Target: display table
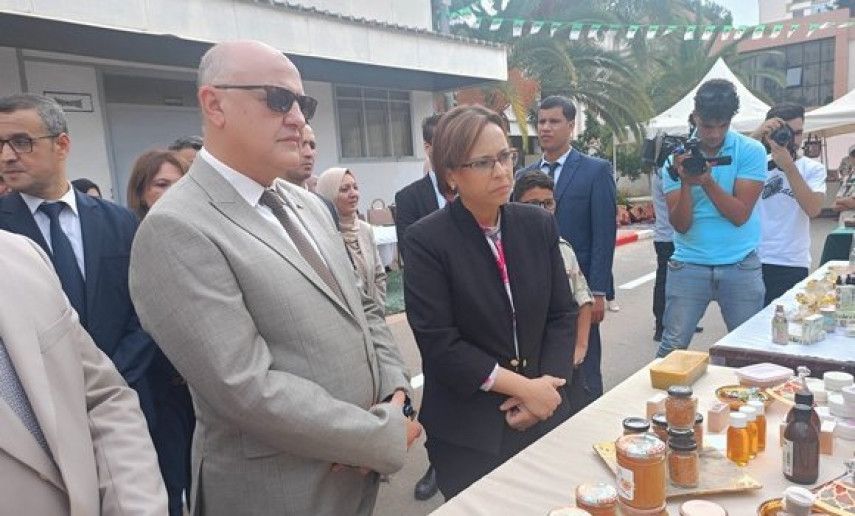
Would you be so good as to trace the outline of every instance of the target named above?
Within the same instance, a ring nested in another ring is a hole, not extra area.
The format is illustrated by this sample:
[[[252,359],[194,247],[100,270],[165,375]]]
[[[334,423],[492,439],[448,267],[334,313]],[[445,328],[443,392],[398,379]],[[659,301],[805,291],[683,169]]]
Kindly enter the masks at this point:
[[[552,508],[573,503],[574,488],[579,484],[600,481],[614,484],[614,476],[592,449],[594,443],[619,437],[622,431],[621,422],[624,417],[645,414],[645,401],[658,392],[651,387],[648,368],[644,367],[598,400],[477,482],[432,513],[439,516],[469,516],[524,515],[543,516]],[[777,430],[788,409],[783,403],[775,402],[767,412],[768,424],[767,449],[746,467],[749,474],[763,485],[762,489],[738,493],[703,496],[722,505],[732,515],[751,516],[763,501],[781,496],[785,488],[791,485],[782,474],[782,457]],[[714,391],[717,387],[737,382],[731,368],[710,366],[708,372],[695,383],[693,388],[699,399],[699,409],[704,415],[715,400]],[[855,442],[835,439],[835,455],[821,455],[819,485],[845,473],[844,461],[854,455]],[[708,445],[724,444],[723,433],[704,436]],[[677,514],[678,507],[685,499],[670,500],[668,508],[670,514]]]
[[[834,230],[826,237],[820,261],[820,266],[829,261],[836,260],[848,260],[851,248],[853,235],[855,228],[839,227]]]
[[[381,259],[381,261],[385,267],[390,267],[397,259],[397,236],[395,226],[384,226],[372,225],[372,229]]]
[[[821,377],[822,373],[829,370],[840,370],[855,374],[855,338],[847,337],[839,330],[826,336],[825,340],[814,344],[806,345],[791,343],[784,345],[774,344],[771,340],[771,322],[776,304],[782,304],[789,310],[796,305],[795,296],[809,280],[822,278],[831,265],[845,266],[849,262],[833,261],[825,264],[807,278],[713,345],[709,350],[713,363],[735,367],[740,367],[760,362],[770,362],[793,368],[799,365],[805,365],[810,368],[813,376]]]

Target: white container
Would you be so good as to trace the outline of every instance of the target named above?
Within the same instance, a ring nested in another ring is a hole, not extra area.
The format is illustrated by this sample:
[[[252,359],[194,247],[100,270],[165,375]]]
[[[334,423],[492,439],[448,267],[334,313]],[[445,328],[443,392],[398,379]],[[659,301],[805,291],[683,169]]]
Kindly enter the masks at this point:
[[[768,363],[759,363],[744,367],[735,370],[735,373],[741,385],[752,386],[763,388],[771,387],[783,383],[793,377],[793,370],[776,364]]]
[[[827,371],[823,376],[825,387],[827,391],[839,391],[843,388],[848,386],[853,385],[853,376],[848,373],[837,371]]]
[[[839,393],[830,393],[828,396],[828,405],[832,415],[842,418],[855,418],[855,405],[845,403],[843,396]]]
[[[846,440],[855,441],[855,419],[838,419],[835,428],[834,432],[834,436]]]
[[[841,389],[841,393],[844,399],[844,403],[848,405],[855,406],[855,385],[851,385]]]

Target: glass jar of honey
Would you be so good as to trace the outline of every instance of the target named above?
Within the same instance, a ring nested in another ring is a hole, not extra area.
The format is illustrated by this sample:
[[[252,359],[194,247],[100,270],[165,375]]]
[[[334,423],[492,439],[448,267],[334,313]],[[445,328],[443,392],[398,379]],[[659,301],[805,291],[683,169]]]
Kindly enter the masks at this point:
[[[618,496],[621,503],[632,509],[653,510],[664,508],[666,491],[666,444],[652,434],[634,434],[620,437],[616,442],[617,468],[617,486]]]
[[[697,487],[699,482],[699,456],[693,430],[675,429],[669,429],[668,454],[668,467],[670,482],[675,486],[688,488]]]
[[[651,425],[653,432],[663,443],[667,443],[668,437],[668,425],[667,420],[665,414],[660,412],[655,414],[651,420]]]
[[[575,494],[577,508],[583,509],[593,516],[617,516],[617,503],[618,497],[616,489],[612,486],[605,483],[600,482],[592,484],[582,484],[577,486]]]
[[[693,392],[691,386],[675,385],[668,388],[668,396],[665,402],[666,419],[669,427],[673,428],[690,429],[694,427],[697,410],[697,398],[693,397]]]

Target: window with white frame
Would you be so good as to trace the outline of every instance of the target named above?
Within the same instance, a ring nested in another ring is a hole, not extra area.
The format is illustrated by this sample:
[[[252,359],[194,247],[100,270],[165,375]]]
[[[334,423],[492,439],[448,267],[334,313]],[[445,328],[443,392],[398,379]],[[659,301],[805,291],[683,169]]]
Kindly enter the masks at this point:
[[[335,99],[340,142],[341,158],[390,158],[409,157],[414,155],[412,133],[410,92],[404,91],[348,86],[335,86]]]

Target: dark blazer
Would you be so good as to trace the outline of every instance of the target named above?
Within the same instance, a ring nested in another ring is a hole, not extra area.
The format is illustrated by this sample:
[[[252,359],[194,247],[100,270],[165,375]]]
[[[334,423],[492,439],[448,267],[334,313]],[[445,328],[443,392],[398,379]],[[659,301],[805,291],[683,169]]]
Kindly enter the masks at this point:
[[[137,389],[143,410],[148,417],[151,413],[151,398],[145,376],[156,350],[156,346],[148,334],[142,330],[129,295],[128,274],[130,250],[137,226],[137,219],[130,211],[108,201],[94,198],[79,192],[75,192],[81,227],[84,252],[86,297],[85,327],[97,345],[113,362],[128,384]],[[36,242],[50,256],[50,250],[30,211],[20,194],[14,193],[0,197],[0,229],[24,235]]]
[[[420,419],[430,438],[495,454],[499,453],[505,425],[504,414],[497,408],[507,397],[479,390],[497,363],[506,368],[514,355],[511,308],[494,257],[483,233],[472,215],[458,199],[411,226],[406,235],[405,300],[407,315],[421,353],[425,383]],[[501,208],[501,234],[516,311],[520,353],[527,363],[522,374],[532,378],[547,374],[571,381],[573,348],[577,307],[572,299],[558,245],[558,231],[553,217],[540,207],[510,203]],[[529,430],[537,438],[569,416],[569,405],[565,399],[551,418]]]
[[[561,234],[572,246],[577,256],[579,263],[592,291],[605,294],[611,285],[611,274],[614,255],[617,226],[616,221],[616,188],[610,163],[602,159],[585,155],[574,149],[568,156],[561,170],[554,194],[557,202],[556,215]],[[541,159],[517,172],[515,177],[532,170],[540,170]]]
[[[439,209],[435,190],[429,175],[425,174],[422,178],[415,181],[398,191],[395,195],[395,223],[399,255],[404,256],[405,236],[408,227],[419,220]]]

